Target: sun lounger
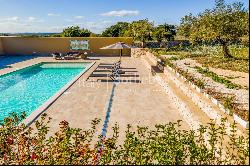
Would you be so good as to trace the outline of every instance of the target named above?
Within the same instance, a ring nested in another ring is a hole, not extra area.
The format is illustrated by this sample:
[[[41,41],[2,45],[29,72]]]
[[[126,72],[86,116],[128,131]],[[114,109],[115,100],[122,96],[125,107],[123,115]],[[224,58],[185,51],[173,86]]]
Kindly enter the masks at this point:
[[[64,56],[65,61],[66,60],[70,60],[75,59],[79,56],[79,52],[69,52],[65,55],[67,56]]]
[[[112,72],[112,73],[108,75],[113,81],[117,79],[119,76],[119,74],[114,72]]]
[[[57,60],[63,59],[63,57],[61,53],[55,52],[56,53],[52,53],[53,58]]]
[[[108,75],[113,81],[117,79],[118,76],[119,78],[121,71],[119,70],[120,66],[120,63],[118,62],[119,63],[115,63],[113,68],[111,72],[112,73]]]

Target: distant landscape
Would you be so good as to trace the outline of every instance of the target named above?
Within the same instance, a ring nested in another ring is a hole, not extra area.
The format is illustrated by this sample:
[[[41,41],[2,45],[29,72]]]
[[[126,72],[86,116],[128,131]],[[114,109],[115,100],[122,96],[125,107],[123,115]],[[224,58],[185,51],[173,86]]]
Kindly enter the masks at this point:
[[[53,35],[57,35],[61,33],[52,33],[46,32],[48,33],[0,33],[0,36],[40,36],[43,37],[41,36],[47,37]]]

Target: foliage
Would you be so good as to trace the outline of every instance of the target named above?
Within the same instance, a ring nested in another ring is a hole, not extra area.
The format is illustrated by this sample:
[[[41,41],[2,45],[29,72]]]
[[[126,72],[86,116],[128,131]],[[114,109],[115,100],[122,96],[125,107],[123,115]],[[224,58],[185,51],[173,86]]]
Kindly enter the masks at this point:
[[[80,27],[78,26],[71,26],[73,27],[69,27],[65,29],[64,29],[61,35],[63,37],[89,37],[91,33],[88,29],[80,29]]]
[[[223,106],[227,109],[228,109],[230,114],[233,115],[231,114],[236,113],[238,116],[247,121],[249,120],[249,115],[248,110],[240,108],[238,105],[238,104],[235,103],[235,96],[222,96],[221,99]]]
[[[244,35],[246,36],[241,37],[241,42],[244,46],[248,46],[249,44],[249,35]]]
[[[226,109],[232,110],[234,106],[233,102],[231,101],[233,101],[233,97],[225,97],[224,100],[223,104]]]
[[[193,24],[196,20],[196,17],[191,14],[193,13],[189,13],[189,15],[185,15],[185,16],[181,18],[181,22],[179,27],[178,28],[177,34],[181,36],[183,36],[187,38],[190,36],[191,36],[191,31],[192,33],[191,29],[193,25]]]
[[[48,37],[62,37],[61,34],[53,34]]]
[[[5,33],[0,33],[0,36],[9,36],[9,34]]]
[[[216,82],[224,84],[227,88],[232,89],[238,89],[242,88],[242,86],[237,84],[232,83],[231,81],[219,76],[215,73],[211,71],[207,68],[203,69],[202,67],[195,66],[194,68],[200,73],[206,75],[204,76],[210,77]]]
[[[97,119],[92,120],[91,129],[85,130],[70,127],[67,121],[60,122],[60,130],[55,133],[51,133],[48,137],[49,129],[48,125],[52,119],[46,117],[46,114],[42,114],[41,120],[35,122],[35,128],[30,127],[23,125],[18,125],[20,118],[16,116],[5,119],[5,123],[0,128],[0,164],[36,165],[80,165],[99,164],[103,165],[107,164],[118,165],[124,164],[129,165],[159,164],[163,165],[184,164],[202,164],[206,165],[219,164],[248,164],[249,152],[249,145],[248,134],[246,138],[236,134],[236,128],[235,124],[231,124],[231,135],[226,132],[225,123],[226,119],[222,119],[220,127],[216,125],[212,122],[205,126],[201,126],[196,130],[181,130],[181,120],[174,123],[171,122],[167,124],[155,125],[155,128],[150,129],[145,126],[142,127],[138,126],[135,132],[132,125],[128,125],[126,132],[125,139],[122,144],[118,144],[119,134],[119,125],[113,126],[113,135],[107,138],[102,138],[100,142],[95,142],[93,138],[96,131],[96,125],[101,121]]]
[[[205,84],[204,80],[197,78],[193,77],[190,73],[187,72],[189,71],[184,71],[184,70],[174,65],[171,61],[171,60],[175,60],[175,58],[168,58],[164,59],[165,66],[166,65],[174,69],[185,78],[188,80],[186,81],[189,81],[193,83],[195,85],[201,89],[204,89],[206,84]]]
[[[223,0],[215,0],[216,4],[214,8],[205,10],[205,11],[197,16],[191,16],[193,15],[186,16],[181,20],[181,24],[179,28],[180,34],[190,37],[188,38],[195,43],[199,43],[202,41],[218,41],[222,46],[224,56],[228,58],[232,57],[227,47],[229,42],[240,40],[240,36],[241,37],[249,34],[249,27],[248,25],[249,21],[248,10],[246,10],[241,2],[236,2],[232,4],[225,4]]]
[[[189,81],[191,82],[201,89],[203,89],[206,93],[211,95],[218,100],[221,101],[225,108],[229,109],[231,113],[235,113],[245,120],[248,121],[248,112],[245,108],[240,106],[240,104],[234,103],[234,98],[229,98],[223,94],[214,90],[211,91],[211,89],[207,87],[205,87],[206,83],[203,79],[196,78],[186,71],[178,67],[171,62],[180,59],[184,57],[174,56],[170,58],[165,58],[161,57],[161,53],[160,55],[159,53],[164,50],[160,49],[148,49],[156,56],[164,61],[166,66],[168,66],[174,69]],[[206,76],[210,77],[215,81],[225,84],[227,88],[236,89],[243,88],[241,85],[235,84],[228,80],[224,78],[220,77],[215,73],[212,72],[207,69],[205,69],[196,66],[195,68],[200,72]],[[201,57],[196,57],[199,58]]]
[[[148,21],[148,19],[143,19],[145,20],[134,21],[130,24],[129,25],[128,32],[127,30],[126,35],[133,37],[134,39],[142,42],[142,46],[144,47],[145,45],[145,41],[151,40],[152,38],[153,27],[153,23]]]
[[[123,37],[125,36],[125,32],[128,30],[129,24],[130,23],[124,22],[117,22],[116,24],[111,26],[107,28],[102,32],[102,36],[105,37]]]
[[[248,73],[249,71],[249,61],[243,60],[234,60],[226,58],[219,57],[207,56],[209,57],[203,56],[205,57],[194,57],[194,58],[197,62],[201,64],[205,67],[211,67],[224,69],[226,70],[230,70],[244,72]]]
[[[174,40],[174,36],[176,35],[176,30],[174,25],[170,25],[165,23],[166,24],[158,25],[158,26],[154,28],[153,32],[153,36],[158,42],[162,42],[164,40],[171,41],[169,40]]]

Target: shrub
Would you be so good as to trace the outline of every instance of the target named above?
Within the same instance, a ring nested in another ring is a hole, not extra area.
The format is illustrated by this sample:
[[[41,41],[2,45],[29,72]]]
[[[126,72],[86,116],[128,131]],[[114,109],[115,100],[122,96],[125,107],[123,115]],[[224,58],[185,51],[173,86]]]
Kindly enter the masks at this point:
[[[206,75],[204,76],[210,77],[215,81],[219,83],[220,83],[224,84],[227,88],[232,89],[238,89],[242,88],[242,86],[237,84],[232,83],[231,81],[219,76],[215,73],[211,71],[208,70],[208,68],[203,69],[203,68],[197,66],[193,67],[200,73]]]
[[[122,144],[118,144],[119,132],[119,126],[116,124],[113,128],[113,134],[110,138],[100,137],[100,141],[95,142],[93,138],[96,131],[96,125],[101,121],[97,119],[93,120],[91,129],[87,130],[82,130],[78,128],[71,128],[66,120],[61,122],[59,131],[47,137],[49,130],[48,124],[52,118],[47,118],[46,114],[42,114],[41,120],[35,122],[35,129],[24,125],[17,125],[20,119],[17,115],[12,118],[6,118],[2,127],[0,127],[0,164],[17,164],[21,165],[25,164],[29,165],[33,164],[46,165],[51,164],[55,165],[62,164],[73,165],[92,164],[137,164],[165,164],[169,165],[178,164],[202,164],[206,165],[217,164],[247,164],[249,153],[249,145],[248,138],[236,135],[236,131],[235,124],[232,125],[231,135],[226,135],[225,123],[225,119],[222,119],[221,126],[217,126],[212,122],[205,126],[201,126],[196,130],[181,130],[181,120],[174,123],[155,125],[154,130],[147,127],[136,126],[138,130],[134,131],[132,126],[128,125],[126,133],[125,140]]]
[[[180,68],[176,67],[171,61],[172,60],[176,60],[175,58],[171,57],[172,58],[167,58],[164,60],[165,64],[166,65],[167,65],[175,69],[175,70],[189,81],[191,82],[201,89],[204,89],[206,84],[205,83],[203,79],[195,78],[190,74],[189,75],[188,71],[185,71]]]

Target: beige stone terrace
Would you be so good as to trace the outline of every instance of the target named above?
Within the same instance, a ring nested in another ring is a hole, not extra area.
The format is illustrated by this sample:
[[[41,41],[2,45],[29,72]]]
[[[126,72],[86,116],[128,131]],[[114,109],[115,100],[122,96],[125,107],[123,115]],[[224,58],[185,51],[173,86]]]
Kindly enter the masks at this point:
[[[119,79],[124,80],[116,85],[112,102],[110,116],[108,122],[107,135],[111,134],[112,127],[117,122],[120,127],[121,135],[125,134],[127,124],[153,127],[156,124],[165,124],[169,122],[175,122],[178,120],[182,120],[182,128],[186,130],[190,128],[177,107],[163,89],[152,77],[150,70],[145,65],[143,58],[123,57],[121,66],[125,74]],[[118,61],[118,57],[104,56],[106,57],[99,56],[97,57],[92,57],[88,60],[68,60],[65,62],[91,62],[96,61],[95,65],[93,66],[83,75],[61,96],[45,111],[52,119],[50,125],[51,131],[55,131],[59,129],[58,123],[64,120],[69,122],[70,126],[85,129],[90,129],[91,121],[95,118],[101,119],[101,123],[97,126],[97,135],[101,134],[103,127],[113,85],[113,83],[106,80],[111,80],[103,74],[104,75],[97,75],[104,70],[108,71],[104,66]],[[55,60],[50,57],[34,57],[34,58],[11,64],[9,68],[0,69],[0,75],[30,65],[41,62],[60,62],[59,60]],[[172,84],[172,88],[176,88],[176,95],[185,100],[186,104],[190,107],[195,119],[202,122],[207,123],[209,118],[193,104]]]

